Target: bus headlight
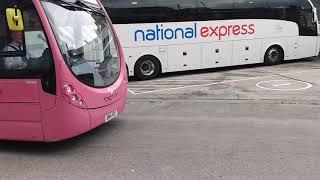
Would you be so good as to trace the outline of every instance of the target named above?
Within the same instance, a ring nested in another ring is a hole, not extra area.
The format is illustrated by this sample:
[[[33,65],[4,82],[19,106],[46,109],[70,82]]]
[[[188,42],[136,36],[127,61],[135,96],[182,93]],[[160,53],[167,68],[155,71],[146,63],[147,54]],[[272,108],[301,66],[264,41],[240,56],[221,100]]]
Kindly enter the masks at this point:
[[[80,108],[86,108],[85,102],[84,101],[80,94],[79,94],[71,83],[64,82],[62,85],[62,91],[64,99],[68,102],[68,103]]]

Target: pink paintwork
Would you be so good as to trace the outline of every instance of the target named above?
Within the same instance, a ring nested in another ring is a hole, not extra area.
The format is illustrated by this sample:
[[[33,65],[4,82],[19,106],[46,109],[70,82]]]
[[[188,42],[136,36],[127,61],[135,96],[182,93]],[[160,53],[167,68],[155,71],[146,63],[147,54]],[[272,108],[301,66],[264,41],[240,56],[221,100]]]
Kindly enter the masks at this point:
[[[47,94],[42,90],[41,81],[36,79],[0,80],[0,139],[7,140],[32,141],[39,141],[52,142],[66,139],[77,136],[105,123],[105,116],[110,113],[115,111],[119,112],[123,112],[127,95],[127,85],[128,81],[125,62],[121,48],[119,48],[121,61],[121,72],[119,77],[115,83],[111,86],[106,88],[93,88],[86,85],[77,80],[66,65],[61,54],[52,30],[39,0],[32,0],[39,15],[47,36],[51,49],[53,55],[56,73],[56,82],[57,90],[56,95]],[[86,108],[79,108],[67,102],[64,97],[64,93],[63,85],[66,83],[71,84],[84,101]],[[117,36],[115,41],[119,44]],[[106,19],[111,23],[110,19]]]

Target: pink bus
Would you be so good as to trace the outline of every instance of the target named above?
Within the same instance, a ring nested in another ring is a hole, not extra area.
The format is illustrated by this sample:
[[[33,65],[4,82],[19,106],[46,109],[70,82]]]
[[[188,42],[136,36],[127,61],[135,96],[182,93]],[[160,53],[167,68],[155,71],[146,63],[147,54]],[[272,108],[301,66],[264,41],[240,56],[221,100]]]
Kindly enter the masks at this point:
[[[123,112],[127,95],[127,85],[128,81],[126,67],[119,42],[114,32],[111,22],[102,6],[98,0],[0,0],[0,140],[37,141],[52,142],[59,141],[74,137],[97,127],[116,117],[119,113]]]

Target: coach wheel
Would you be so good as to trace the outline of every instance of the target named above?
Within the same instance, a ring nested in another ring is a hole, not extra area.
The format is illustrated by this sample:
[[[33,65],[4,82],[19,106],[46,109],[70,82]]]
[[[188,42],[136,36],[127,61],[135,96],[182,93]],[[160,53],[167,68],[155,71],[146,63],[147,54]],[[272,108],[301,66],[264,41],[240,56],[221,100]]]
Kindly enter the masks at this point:
[[[137,62],[135,66],[135,74],[138,79],[143,80],[147,80],[156,78],[160,73],[160,64],[158,60],[154,57],[150,56],[143,56],[145,57],[141,57]]]
[[[284,59],[284,53],[281,47],[275,46],[270,47],[267,51],[266,51],[264,59],[264,63],[267,65],[273,65],[281,63]]]

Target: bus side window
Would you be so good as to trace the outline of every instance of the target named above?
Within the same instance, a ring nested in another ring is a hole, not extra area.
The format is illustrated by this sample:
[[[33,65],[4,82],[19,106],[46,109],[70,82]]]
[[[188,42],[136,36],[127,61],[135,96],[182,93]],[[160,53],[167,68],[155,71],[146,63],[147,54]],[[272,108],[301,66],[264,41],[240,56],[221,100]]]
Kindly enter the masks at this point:
[[[0,17],[0,53],[2,50],[6,45],[6,43],[7,39],[5,35],[5,31],[6,27],[5,26],[5,22],[4,17]],[[1,56],[0,59],[0,71],[4,70],[5,69],[5,65],[4,60]],[[0,13],[1,16],[3,14],[1,13]]]
[[[3,58],[0,57],[0,71],[6,68],[5,67],[5,66]]]
[[[139,0],[104,0],[104,5],[106,8],[112,20],[112,22],[118,24],[135,23],[140,21],[140,13],[137,11],[141,4],[140,4]]]
[[[249,18],[258,19],[265,19],[268,15],[266,11],[265,10],[267,7],[267,1],[265,0],[255,0],[257,1],[249,0],[235,0],[234,7],[234,13],[233,18],[238,19],[251,19]]]
[[[299,8],[304,9],[312,9],[312,7],[309,1],[307,0],[295,0],[295,3]],[[314,0],[311,1],[313,2]]]
[[[0,17],[0,49],[3,49],[5,45],[5,38],[6,40],[5,33],[5,28],[6,30],[5,24],[4,17]],[[0,15],[4,15],[1,13],[0,11]]]
[[[302,15],[299,16],[300,25],[303,27],[307,27],[307,24],[306,17]]]
[[[22,12],[24,27],[23,31],[9,31],[7,23],[0,23],[0,52],[3,70],[0,73],[0,79],[7,78],[40,78],[45,85],[43,88],[45,91],[53,94],[55,91],[54,66],[53,60],[42,25],[32,1],[18,1],[19,5],[9,5],[13,2],[9,0],[5,0],[0,3],[2,5],[0,8],[0,22],[6,22],[5,8],[17,6]],[[22,51],[17,53],[16,51]]]
[[[5,24],[2,18],[0,16],[0,52],[1,52],[3,48],[4,48],[6,44],[5,45],[6,39],[4,31],[5,29],[4,24],[5,26]],[[2,57],[0,57],[0,71],[5,69],[5,66],[4,61]]]
[[[0,12],[0,51],[2,54],[5,50],[6,52],[5,47],[9,44],[10,40],[10,31],[8,29],[8,24],[6,18],[6,7],[1,7]]]
[[[12,72],[13,74],[15,70],[25,69],[27,65],[26,60],[25,62],[24,33],[22,23],[22,17],[18,22],[19,26],[16,26],[15,21],[10,19],[9,17],[14,16],[13,12],[16,8],[21,16],[21,8],[17,2],[9,1],[1,1],[0,14],[0,52],[2,71],[7,70]],[[13,30],[9,30],[10,27]]]
[[[199,7],[199,18],[202,20],[219,20],[230,19],[232,18],[233,6],[234,0],[214,0],[216,1],[208,0],[201,0],[198,5]]]
[[[300,35],[305,36],[317,36],[317,26],[316,22],[312,22],[313,16],[312,9],[308,9],[304,10],[300,10],[299,21],[299,25]]]
[[[197,20],[198,12],[197,7],[198,9],[197,0],[180,0],[176,1],[168,0],[115,0],[105,0],[104,5],[108,11],[114,24],[142,23],[167,22],[192,21]]]
[[[51,94],[55,94],[56,90],[55,81],[55,71],[52,53],[50,48],[40,19],[33,5],[32,1],[24,1],[23,8],[24,12],[23,16],[25,25],[25,40],[27,55],[29,59],[28,65],[30,70],[33,71],[34,76],[38,77],[40,76],[42,80],[42,86],[44,91]]]

